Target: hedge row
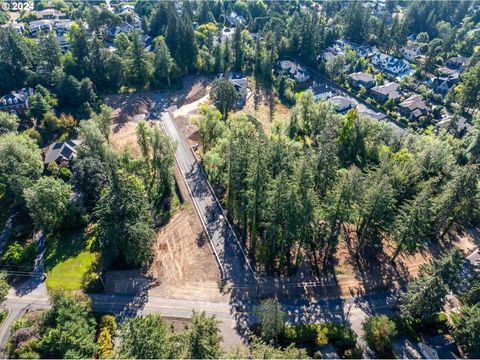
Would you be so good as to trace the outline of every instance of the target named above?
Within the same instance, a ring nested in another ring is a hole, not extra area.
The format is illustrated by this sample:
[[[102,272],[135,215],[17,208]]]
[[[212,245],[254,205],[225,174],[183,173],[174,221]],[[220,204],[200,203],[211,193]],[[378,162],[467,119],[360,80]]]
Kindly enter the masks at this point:
[[[286,327],[284,331],[282,339],[285,344],[292,344],[315,345],[322,346],[330,343],[335,346],[336,349],[343,352],[349,349],[355,348],[357,339],[355,333],[350,329],[342,325],[334,323],[322,323],[318,324],[312,324]]]

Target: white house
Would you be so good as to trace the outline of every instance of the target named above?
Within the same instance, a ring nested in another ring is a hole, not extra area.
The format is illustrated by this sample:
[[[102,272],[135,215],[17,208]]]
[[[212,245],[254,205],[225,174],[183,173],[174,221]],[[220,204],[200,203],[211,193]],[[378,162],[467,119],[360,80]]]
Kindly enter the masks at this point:
[[[47,9],[36,11],[36,18],[39,20],[55,19],[57,20],[66,18],[66,14],[61,12],[61,11],[54,9],[51,8]]]
[[[421,55],[421,51],[419,45],[415,44],[406,44],[401,50],[403,58],[409,61],[416,61],[419,56]]]
[[[30,31],[31,36],[35,36],[42,32],[48,32],[52,31],[53,27],[53,22],[49,20],[34,20],[36,21],[32,21],[29,23]]]
[[[399,59],[390,55],[377,52],[372,58],[372,64],[376,67],[393,75],[398,76],[403,76],[411,74],[411,69],[410,65],[407,61],[403,59]]]
[[[299,83],[303,83],[309,80],[310,76],[309,72],[305,68],[298,64],[294,62],[288,60],[284,60],[279,62],[279,72],[282,72]]]

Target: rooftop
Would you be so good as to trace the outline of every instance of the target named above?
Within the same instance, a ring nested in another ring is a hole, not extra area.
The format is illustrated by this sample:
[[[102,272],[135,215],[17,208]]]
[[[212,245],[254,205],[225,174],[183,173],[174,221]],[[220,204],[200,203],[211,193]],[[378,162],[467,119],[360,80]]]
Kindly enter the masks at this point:
[[[347,76],[351,79],[355,81],[369,82],[374,81],[374,76],[373,78],[372,74],[364,72],[356,72],[358,73],[353,73]]]

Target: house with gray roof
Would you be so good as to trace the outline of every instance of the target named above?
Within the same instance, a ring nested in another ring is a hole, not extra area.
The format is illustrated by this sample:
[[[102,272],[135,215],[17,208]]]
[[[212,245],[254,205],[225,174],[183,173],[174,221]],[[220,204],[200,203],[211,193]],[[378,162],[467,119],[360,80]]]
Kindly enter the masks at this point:
[[[395,82],[390,82],[390,83],[374,87],[369,90],[371,94],[378,102],[383,103],[389,100],[393,100],[397,104],[401,98],[401,94],[399,91],[400,85]]]
[[[413,95],[408,98],[399,104],[399,110],[402,115],[412,120],[416,120],[423,116],[428,115],[430,111],[429,107],[424,100],[421,95]]]
[[[358,72],[348,75],[348,79],[352,86],[358,89],[361,87],[368,89],[372,88],[374,85],[374,78],[371,73],[361,72]]]
[[[470,63],[470,59],[466,57],[462,56],[455,56],[457,57],[452,57],[447,60],[446,62],[446,66],[452,69],[456,69],[462,72],[467,68]]]

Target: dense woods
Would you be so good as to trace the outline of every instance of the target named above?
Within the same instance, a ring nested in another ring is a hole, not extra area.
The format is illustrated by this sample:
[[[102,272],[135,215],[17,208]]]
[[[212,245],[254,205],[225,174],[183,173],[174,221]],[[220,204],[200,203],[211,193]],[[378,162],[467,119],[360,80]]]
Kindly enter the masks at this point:
[[[411,134],[402,134],[388,125],[361,116],[353,109],[344,116],[337,114],[327,102],[314,102],[310,94],[300,96],[287,129],[276,123],[271,134],[266,134],[254,118],[243,116],[232,118],[224,124],[216,110],[204,108],[199,128],[206,141],[205,168],[210,178],[224,198],[228,210],[251,254],[268,271],[291,272],[305,256],[314,258],[319,269],[328,270],[328,263],[341,236],[350,242],[359,256],[368,251],[380,252],[386,238],[393,238],[397,244],[393,259],[401,252],[414,253],[431,241],[438,241],[454,228],[477,220],[478,183],[478,167],[474,150],[478,120],[471,135],[463,140],[456,139],[446,133],[421,137]]]

